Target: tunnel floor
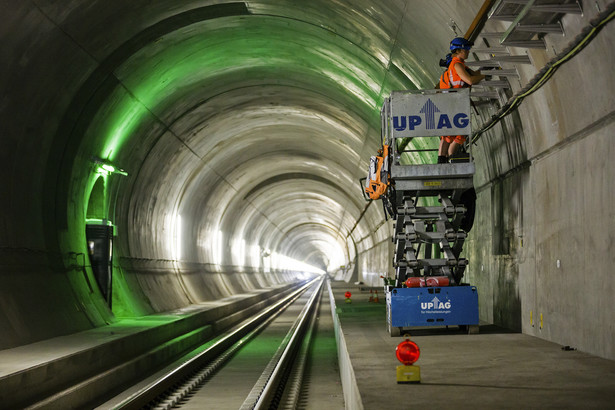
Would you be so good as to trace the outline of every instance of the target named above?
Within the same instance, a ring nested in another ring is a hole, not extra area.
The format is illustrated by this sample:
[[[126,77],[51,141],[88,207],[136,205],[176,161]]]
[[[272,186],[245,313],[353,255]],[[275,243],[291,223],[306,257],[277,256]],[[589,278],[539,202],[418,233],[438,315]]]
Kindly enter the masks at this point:
[[[351,402],[362,403],[365,409],[456,408],[612,408],[615,398],[615,362],[574,350],[563,350],[561,346],[535,337],[513,332],[487,324],[482,324],[478,335],[465,335],[455,328],[411,331],[411,337],[421,348],[421,356],[416,364],[421,367],[421,384],[397,384],[395,348],[404,338],[390,337],[386,329],[384,294],[379,290],[379,303],[369,303],[370,289],[334,281],[331,285],[336,305],[335,309],[351,363],[350,368],[340,362],[341,378],[348,380],[346,372],[352,371],[356,379],[356,391],[345,386],[346,409]],[[65,371],[73,371],[83,365],[77,353],[93,349],[95,345],[133,333],[143,326],[159,326],[173,318],[161,316],[158,323],[136,323],[121,330],[99,329],[84,333],[57,338],[0,352],[0,381],[8,376],[37,367],[41,368],[41,378],[46,378],[45,366],[51,366],[61,358],[68,358]],[[339,390],[339,382],[334,374],[328,374],[326,382],[312,386],[312,390],[321,393],[323,401],[317,405],[321,408],[342,408],[343,404]],[[321,304],[321,325],[329,329],[329,343],[333,343],[328,295],[326,291]],[[330,358],[323,363],[312,363],[316,368],[333,364],[334,359]],[[352,304],[345,304],[345,291],[352,291]],[[3,397],[8,391],[0,391]],[[332,350],[325,346],[320,349]],[[76,360],[70,361],[72,355]]]
[[[386,329],[386,303],[383,293],[379,291],[380,304],[369,303],[369,290],[333,281],[332,286],[338,314],[363,405],[367,409],[448,408],[516,408],[612,408],[615,401],[615,362],[578,351],[562,350],[562,346],[537,338],[489,325],[480,325],[480,334],[474,335],[463,334],[456,328],[412,331],[411,338],[422,349],[417,365],[421,367],[421,384],[396,384],[396,367],[400,364],[395,356],[395,348],[404,338],[390,337]],[[344,294],[348,289],[352,294],[352,304],[346,304]]]

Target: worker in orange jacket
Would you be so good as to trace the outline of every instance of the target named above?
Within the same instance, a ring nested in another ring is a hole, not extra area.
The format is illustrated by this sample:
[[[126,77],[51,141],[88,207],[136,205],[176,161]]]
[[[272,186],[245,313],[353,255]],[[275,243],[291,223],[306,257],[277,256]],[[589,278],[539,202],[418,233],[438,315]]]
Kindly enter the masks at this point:
[[[473,43],[462,37],[457,37],[450,42],[451,60],[446,71],[440,76],[439,89],[458,88],[469,87],[482,81],[485,77],[480,71],[473,71],[466,66],[464,62],[467,58]],[[449,158],[453,155],[466,140],[466,136],[459,135],[457,136],[440,136],[440,144],[438,152],[438,163],[447,163]]]

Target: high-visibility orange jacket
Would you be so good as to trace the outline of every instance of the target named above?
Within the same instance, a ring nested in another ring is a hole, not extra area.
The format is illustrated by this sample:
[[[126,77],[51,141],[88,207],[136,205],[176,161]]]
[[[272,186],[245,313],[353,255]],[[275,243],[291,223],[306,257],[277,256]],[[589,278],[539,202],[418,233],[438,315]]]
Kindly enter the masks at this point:
[[[446,71],[441,75],[440,80],[439,87],[440,89],[459,88],[470,87],[471,85],[467,84],[461,79],[456,70],[453,66],[458,63],[462,64],[467,71],[468,68],[463,61],[458,57],[453,57]],[[467,138],[461,134],[457,136],[443,136],[440,138],[446,140],[449,144],[454,141],[459,144],[463,144]]]
[[[469,84],[467,84],[461,79],[456,70],[453,66],[458,63],[462,64],[467,71],[468,68],[463,61],[458,57],[453,57],[449,66],[447,70],[441,75],[439,89],[457,88],[461,88],[469,86]]]

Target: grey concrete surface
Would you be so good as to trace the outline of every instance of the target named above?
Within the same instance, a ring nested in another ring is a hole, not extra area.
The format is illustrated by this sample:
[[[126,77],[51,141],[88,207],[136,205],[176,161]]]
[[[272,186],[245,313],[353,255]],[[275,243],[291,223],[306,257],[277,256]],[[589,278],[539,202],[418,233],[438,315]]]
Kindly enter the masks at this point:
[[[401,337],[390,337],[385,328],[385,305],[383,300],[378,304],[368,302],[370,293],[355,286],[333,282],[332,286],[342,331],[345,338],[364,409],[589,409],[610,409],[615,402],[615,361],[603,359],[577,350],[571,351],[563,350],[561,345],[484,323],[480,327],[480,335],[463,334],[457,329],[423,329],[410,331],[410,339],[418,344],[422,354],[416,364],[421,368],[421,384],[396,384],[396,367],[400,364],[395,355],[395,346],[405,339]],[[352,304],[345,304],[344,293],[347,289],[352,292]]]
[[[117,394],[228,328],[238,323],[289,292],[289,286],[281,285],[273,289],[256,291],[212,302],[194,305],[170,312],[123,320],[107,326],[0,351],[0,408],[87,408],[99,403],[106,396],[110,397]]]
[[[302,386],[298,409],[319,410],[325,409],[340,410],[345,408],[344,396],[342,387],[335,335],[334,324],[331,312],[331,304],[326,286],[323,292],[316,327],[316,333],[311,346],[304,382]]]
[[[143,317],[297,280],[302,270],[281,262],[284,256],[324,269],[340,278],[377,285],[381,275],[391,274],[391,222],[384,220],[380,203],[365,203],[358,183],[381,142],[379,111],[383,98],[393,90],[431,88],[442,71],[437,62],[446,54],[451,37],[465,34],[484,0],[386,0],[245,1],[95,0],[2,0],[0,8],[0,349],[9,349],[48,339],[102,327],[129,317]],[[464,252],[470,262],[467,279],[480,289],[481,320],[615,360],[613,237],[615,231],[612,140],[615,105],[614,51],[615,25],[609,21],[581,53],[560,66],[550,80],[478,141],[474,148],[478,197],[477,221]],[[511,55],[528,56],[530,64],[502,66],[519,72],[497,100],[478,100],[472,121],[478,126],[489,118],[613,3],[611,0],[582,1],[583,13],[563,15],[564,35],[546,35],[546,49],[508,48]],[[105,301],[94,280],[85,233],[86,217],[115,224],[112,303]],[[128,172],[127,176],[102,172],[95,158],[106,159]],[[504,32],[507,22],[491,20],[483,32]],[[477,46],[487,46],[488,37],[477,37]],[[426,163],[432,160],[427,153],[419,159]]]

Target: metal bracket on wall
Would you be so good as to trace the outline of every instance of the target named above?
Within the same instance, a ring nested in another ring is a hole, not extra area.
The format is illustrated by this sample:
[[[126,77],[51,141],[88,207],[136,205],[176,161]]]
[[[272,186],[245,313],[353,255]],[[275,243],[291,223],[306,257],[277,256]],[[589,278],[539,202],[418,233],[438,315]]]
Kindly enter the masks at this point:
[[[476,42],[478,46],[471,50],[475,60],[465,62],[468,66],[484,69],[483,74],[491,75],[491,80],[482,82],[473,88],[471,95],[474,99],[487,99],[493,104],[500,104],[506,101],[509,96],[507,92],[510,88],[509,78],[519,76],[516,66],[520,64],[533,64],[527,54],[510,54],[510,48],[535,48],[546,49],[544,37],[550,34],[564,35],[564,30],[561,20],[566,14],[583,15],[582,6],[578,0],[563,0],[546,3],[540,0],[498,0],[493,6],[489,13],[488,20],[510,23],[505,31],[484,31],[479,34]]]

